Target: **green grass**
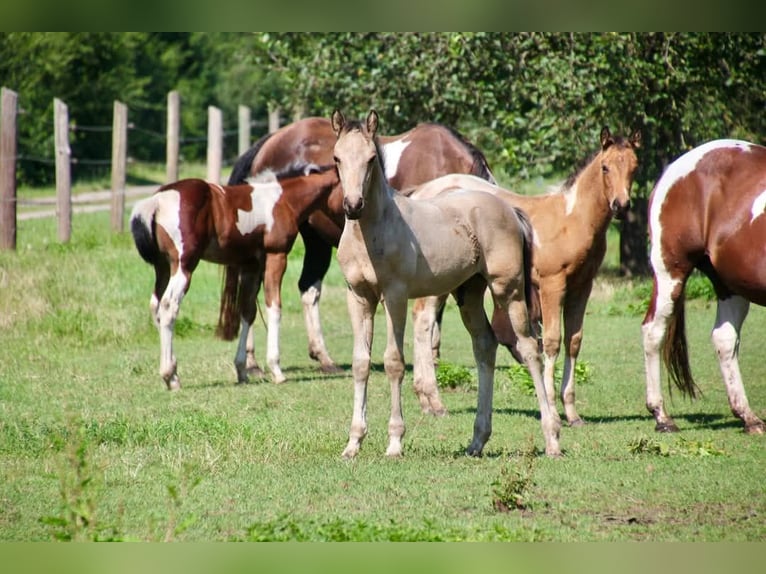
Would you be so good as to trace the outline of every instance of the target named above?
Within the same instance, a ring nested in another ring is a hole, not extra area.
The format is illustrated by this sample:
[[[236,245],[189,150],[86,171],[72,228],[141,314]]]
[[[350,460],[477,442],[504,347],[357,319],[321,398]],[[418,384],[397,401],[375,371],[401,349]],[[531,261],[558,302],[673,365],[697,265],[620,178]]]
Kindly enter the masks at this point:
[[[71,244],[58,245],[54,219],[19,222],[17,252],[0,252],[0,541],[92,540],[185,541],[335,540],[568,541],[637,540],[678,541],[762,540],[766,534],[765,457],[763,437],[745,436],[731,414],[708,337],[716,309],[704,296],[690,301],[687,319],[693,370],[705,395],[695,403],[664,393],[682,434],[654,435],[652,419],[645,410],[640,321],[647,291],[644,282],[625,283],[608,274],[600,280],[589,304],[581,362],[588,368],[588,382],[577,386],[577,408],[589,425],[561,431],[562,459],[552,460],[540,455],[543,445],[535,398],[506,374],[513,361],[505,350],[499,351],[492,436],[481,459],[462,455],[471,437],[476,398],[470,342],[452,301],[445,312],[442,358],[455,382],[441,387],[450,414],[439,419],[420,414],[408,369],[403,397],[406,424],[405,455],[400,461],[385,458],[389,389],[381,364],[385,337],[382,313],[377,319],[368,407],[369,434],[356,461],[341,460],[352,408],[351,343],[342,275],[334,262],[322,293],[323,326],[330,351],[347,372],[337,376],[321,375],[309,358],[296,284],[302,255],[300,244],[292,254],[284,287],[282,360],[289,382],[235,386],[234,345],[214,338],[220,282],[219,268],[201,263],[182,306],[176,348],[183,388],[179,393],[167,393],[158,374],[159,344],[147,307],[154,274],[136,253],[129,234],[111,235],[108,214],[75,215]],[[753,307],[745,326],[740,358],[750,401],[759,416],[766,417],[766,369],[757,349],[766,336],[765,310]],[[256,342],[260,362],[265,356],[265,332],[259,321]],[[408,326],[405,358],[412,359],[412,335]]]

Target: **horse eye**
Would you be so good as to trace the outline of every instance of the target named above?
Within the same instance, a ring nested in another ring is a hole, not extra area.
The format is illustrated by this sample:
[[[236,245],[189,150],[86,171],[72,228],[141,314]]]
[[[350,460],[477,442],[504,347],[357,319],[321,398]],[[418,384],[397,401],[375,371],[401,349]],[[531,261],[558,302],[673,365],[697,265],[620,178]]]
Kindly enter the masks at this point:
[[[609,167],[606,165],[602,165],[602,173],[605,174],[609,173]]]
[[[335,164],[340,164],[340,161],[338,157],[337,156],[333,156],[333,160]]]

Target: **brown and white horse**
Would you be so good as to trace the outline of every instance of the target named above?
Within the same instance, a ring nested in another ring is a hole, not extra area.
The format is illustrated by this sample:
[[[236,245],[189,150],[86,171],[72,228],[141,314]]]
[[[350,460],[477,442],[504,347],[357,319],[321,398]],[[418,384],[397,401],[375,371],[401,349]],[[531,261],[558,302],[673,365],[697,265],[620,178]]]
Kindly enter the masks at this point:
[[[239,285],[238,300],[227,301],[227,311],[240,317],[242,328],[235,360],[238,382],[247,382],[246,355],[246,339],[256,314],[256,298],[262,277],[266,253],[274,250],[289,251],[298,233],[298,225],[314,210],[323,203],[337,181],[337,171],[333,168],[324,170],[311,169],[311,175],[291,176],[279,179],[270,171],[244,185],[223,186],[196,179],[187,179],[162,186],[153,196],[137,202],[131,216],[131,229],[137,250],[143,259],[155,267],[155,283],[150,302],[152,316],[160,334],[160,373],[170,391],[180,388],[176,359],[173,350],[173,328],[183,299],[190,286],[192,274],[201,260],[237,267],[239,273],[235,278]],[[227,334],[227,338],[234,338],[236,330]]]
[[[448,173],[470,173],[494,182],[483,154],[454,130],[439,124],[423,123],[402,134],[379,137],[385,161],[387,180],[396,189],[404,189]],[[326,209],[314,211],[299,227],[305,247],[302,271],[298,284],[301,296],[308,339],[309,356],[319,361],[324,372],[337,372],[323,337],[319,311],[322,281],[330,265],[333,246],[337,247],[343,227],[342,190],[339,185],[328,198]],[[228,184],[238,184],[266,169],[280,171],[297,166],[313,165],[324,166],[333,164],[333,147],[337,138],[327,118],[310,117],[294,122],[263,138],[237,160]],[[279,320],[281,305],[281,285],[286,266],[287,251],[267,250],[264,280],[264,302],[270,316],[267,339],[267,359],[272,375],[278,383],[284,380],[279,364]],[[237,267],[227,267],[223,290],[219,332],[231,332],[230,312],[226,304],[236,290]],[[255,358],[252,328],[247,345],[247,364],[251,373],[262,374]]]
[[[409,196],[415,198],[429,197],[447,187],[489,192],[522,209],[529,219],[534,231],[533,258],[533,281],[539,294],[539,305],[533,305],[533,313],[541,312],[545,386],[551,405],[555,405],[555,364],[560,351],[563,319],[564,365],[560,394],[569,425],[581,425],[582,421],[575,408],[575,367],[582,343],[584,315],[595,277],[605,255],[607,230],[612,217],[621,217],[629,207],[632,182],[637,163],[635,151],[640,145],[640,133],[636,132],[628,139],[612,135],[605,126],[600,132],[600,149],[555,192],[530,196],[517,194],[471,176],[449,175],[419,187]],[[430,349],[415,349],[415,389],[418,396],[435,388],[435,375]],[[435,316],[445,297],[440,301],[417,301],[412,309],[417,330],[438,330]],[[514,333],[501,312],[493,317],[493,328],[500,341],[513,352],[515,346]],[[421,405],[428,411],[425,401],[421,399]]]
[[[731,410],[744,424],[744,431],[754,434],[764,434],[764,423],[751,410],[746,396],[738,361],[740,332],[751,302],[766,306],[766,148],[749,142],[736,140],[715,140],[695,148],[681,156],[668,166],[653,188],[649,204],[649,226],[654,284],[650,303],[642,325],[646,375],[646,406],[655,418],[657,431],[678,431],[677,426],[664,407],[660,381],[660,352],[671,379],[684,394],[694,397],[697,390],[690,368],[685,331],[684,292],[686,281],[695,268],[711,279],[718,300],[716,317],[711,337],[719,362]]]
[[[538,399],[547,455],[559,455],[560,418],[546,398],[538,349],[529,324],[526,299],[530,294],[531,231],[519,212],[504,201],[488,193],[459,189],[437,194],[431,199],[413,200],[395,191],[388,183],[379,143],[375,140],[379,116],[371,110],[364,126],[358,121],[347,122],[337,109],[332,117],[333,130],[339,135],[333,153],[343,189],[343,205],[346,221],[336,255],[348,285],[347,300],[354,340],[352,367],[354,386],[354,407],[348,442],[342,454],[347,458],[355,457],[367,432],[366,406],[375,310],[383,300],[387,323],[387,342],[383,363],[391,388],[391,412],[388,425],[389,441],[386,455],[401,456],[405,427],[402,414],[401,388],[405,370],[403,340],[409,299],[452,293],[457,300],[464,325],[470,334],[480,382],[473,438],[467,453],[479,456],[491,433],[492,399],[497,341],[484,311],[484,294],[489,286],[496,307],[504,314],[516,334],[518,352],[533,378]]]

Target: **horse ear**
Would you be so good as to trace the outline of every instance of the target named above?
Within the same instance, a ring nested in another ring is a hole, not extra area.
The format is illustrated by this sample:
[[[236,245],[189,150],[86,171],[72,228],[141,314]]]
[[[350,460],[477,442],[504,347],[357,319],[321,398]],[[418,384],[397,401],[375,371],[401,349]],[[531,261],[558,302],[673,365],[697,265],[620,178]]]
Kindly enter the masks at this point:
[[[375,136],[378,126],[378,114],[373,108],[369,113],[366,122],[367,126],[367,130],[371,137]]]
[[[601,131],[600,138],[601,146],[603,150],[610,146],[614,142],[608,127],[604,126]]]
[[[640,130],[635,130],[633,134],[630,136],[629,141],[632,146],[636,149],[640,148],[642,143],[642,135]]]
[[[331,118],[332,128],[336,136],[339,135],[342,129],[345,124],[345,119],[343,115],[339,109],[335,109],[333,113]]]

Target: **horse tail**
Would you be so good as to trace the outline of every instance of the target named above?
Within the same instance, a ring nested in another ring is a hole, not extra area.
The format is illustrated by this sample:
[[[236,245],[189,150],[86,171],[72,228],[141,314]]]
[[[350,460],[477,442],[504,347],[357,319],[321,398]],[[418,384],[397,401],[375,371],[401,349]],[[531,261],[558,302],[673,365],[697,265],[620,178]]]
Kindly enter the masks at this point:
[[[156,213],[159,208],[159,204],[156,194],[137,202],[132,212],[130,219],[131,232],[138,252],[143,259],[148,263],[154,265],[160,260],[161,255],[157,245],[155,232],[156,224]]]
[[[238,335],[240,326],[239,321],[241,306],[239,283],[239,267],[234,265],[226,265],[223,272],[222,289],[221,293],[218,324],[216,330],[216,336],[227,341],[233,340]]]
[[[228,185],[236,185],[246,183],[247,180],[251,173],[252,165],[257,155],[264,144],[268,140],[272,134],[267,134],[259,139],[256,143],[238,158],[233,167],[228,181]]]
[[[529,311],[529,320],[532,325],[541,318],[541,311],[538,290],[532,280],[533,258],[533,228],[527,214],[520,208],[514,207],[522,231],[523,249],[523,258],[525,301]]]
[[[683,290],[674,305],[668,325],[668,330],[663,345],[663,359],[671,380],[683,394],[692,398],[696,398],[699,389],[693,379],[690,366],[687,340],[685,330],[685,294]]]

